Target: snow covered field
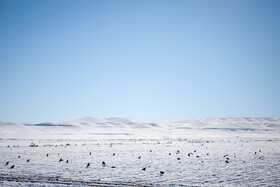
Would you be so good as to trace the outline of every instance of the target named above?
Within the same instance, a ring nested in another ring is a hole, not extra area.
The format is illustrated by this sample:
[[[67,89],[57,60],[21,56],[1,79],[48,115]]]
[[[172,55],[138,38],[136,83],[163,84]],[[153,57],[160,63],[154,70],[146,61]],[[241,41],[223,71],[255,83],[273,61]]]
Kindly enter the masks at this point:
[[[74,120],[55,123],[27,123],[19,124],[0,122],[0,186],[7,186],[21,185],[26,186],[61,186],[65,185],[114,186],[175,186],[179,185],[194,186],[255,186],[259,185],[274,186],[280,186],[280,118],[199,118],[176,120],[153,123],[141,122],[125,118],[109,118],[105,119],[93,118],[83,118]]]

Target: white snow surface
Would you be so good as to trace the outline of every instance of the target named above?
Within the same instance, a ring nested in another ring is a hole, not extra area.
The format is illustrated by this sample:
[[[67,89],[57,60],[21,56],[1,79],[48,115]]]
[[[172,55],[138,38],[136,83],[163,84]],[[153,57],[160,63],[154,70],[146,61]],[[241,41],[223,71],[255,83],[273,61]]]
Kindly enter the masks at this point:
[[[59,122],[29,123],[14,123],[0,122],[0,186],[117,186],[241,186],[280,186],[280,118],[192,118],[155,122],[143,122],[127,118],[97,118],[87,117],[83,118]]]

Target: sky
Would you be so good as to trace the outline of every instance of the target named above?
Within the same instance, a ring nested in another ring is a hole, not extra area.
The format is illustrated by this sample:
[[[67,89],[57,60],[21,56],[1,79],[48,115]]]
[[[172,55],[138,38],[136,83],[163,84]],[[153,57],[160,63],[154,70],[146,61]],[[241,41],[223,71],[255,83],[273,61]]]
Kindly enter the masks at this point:
[[[47,0],[43,1],[33,0],[0,0],[0,121],[19,122],[36,122],[59,121],[84,117],[128,117],[144,121],[156,121],[192,117],[280,117],[280,1],[276,0],[160,0]]]

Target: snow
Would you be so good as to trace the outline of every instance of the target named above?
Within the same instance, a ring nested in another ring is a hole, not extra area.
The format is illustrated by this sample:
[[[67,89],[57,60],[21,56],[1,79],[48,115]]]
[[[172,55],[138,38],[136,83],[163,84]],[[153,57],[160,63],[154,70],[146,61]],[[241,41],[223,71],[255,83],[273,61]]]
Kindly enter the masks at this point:
[[[0,186],[11,186],[20,185],[25,186],[40,185],[55,186],[72,185],[85,186],[89,185],[98,186],[145,186],[149,185],[164,186],[184,185],[191,186],[235,186],[244,185],[253,186],[258,185],[277,186],[280,182],[280,149],[279,142],[280,118],[193,118],[156,122],[143,122],[127,118],[89,118],[84,118],[60,122],[30,123],[23,123],[19,124],[0,122]],[[16,166],[10,170],[12,165]],[[107,165],[102,164],[103,160]],[[59,162],[60,158],[64,160]],[[86,167],[89,162],[90,166]]]

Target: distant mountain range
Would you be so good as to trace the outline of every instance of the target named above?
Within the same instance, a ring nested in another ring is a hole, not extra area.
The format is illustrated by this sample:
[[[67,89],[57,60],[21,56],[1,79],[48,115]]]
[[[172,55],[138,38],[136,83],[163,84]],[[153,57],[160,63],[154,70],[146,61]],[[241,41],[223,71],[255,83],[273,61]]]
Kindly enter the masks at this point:
[[[0,135],[6,135],[10,133],[17,134],[28,134],[41,133],[45,134],[49,133],[54,134],[87,134],[96,135],[100,134],[105,135],[133,135],[162,134],[166,135],[171,134],[186,134],[191,131],[203,130],[205,132],[212,131],[241,132],[280,132],[280,118],[191,118],[154,122],[147,122],[139,121],[128,118],[119,118],[115,117],[109,118],[102,118],[87,117],[83,118],[57,122],[31,123],[20,123],[0,122]]]
[[[227,129],[232,130],[236,129],[243,130],[280,130],[280,118],[191,118],[171,120],[166,121],[152,122],[144,122],[135,120],[128,118],[119,118],[115,117],[109,118],[104,118],[86,117],[84,118],[76,119],[59,122],[28,123],[18,123],[4,122],[0,121],[0,127],[7,126],[18,126],[51,127],[80,127],[87,128],[85,127],[100,128],[140,128],[138,129],[147,128],[156,128],[179,129]]]

